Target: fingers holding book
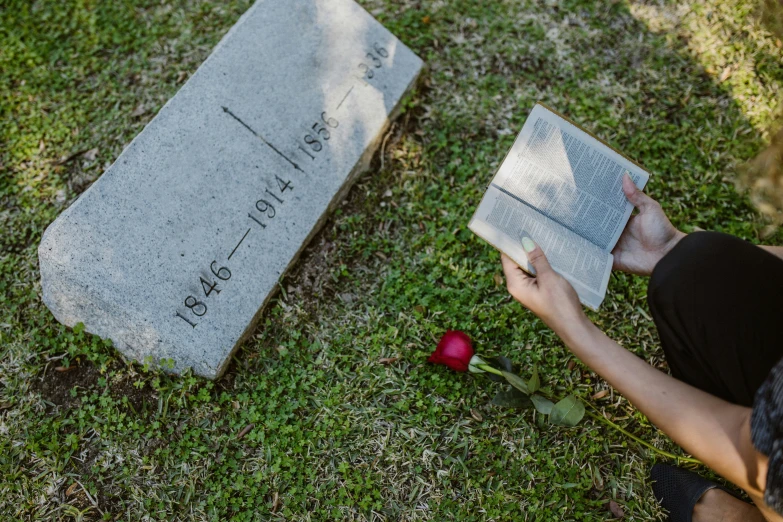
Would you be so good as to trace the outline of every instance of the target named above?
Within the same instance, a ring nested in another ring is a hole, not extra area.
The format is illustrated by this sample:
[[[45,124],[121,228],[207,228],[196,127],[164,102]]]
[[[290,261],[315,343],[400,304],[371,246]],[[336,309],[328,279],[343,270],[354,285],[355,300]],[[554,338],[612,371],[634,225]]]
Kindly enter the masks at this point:
[[[631,217],[617,244],[612,252],[614,257],[613,268],[619,270],[639,275],[650,275],[660,259],[674,247],[685,234],[676,229],[671,223],[663,211],[661,205],[636,187],[630,177],[626,174],[623,179],[623,191],[629,202],[639,209],[639,213]]]
[[[496,172],[468,226],[473,232],[513,259],[523,262],[524,258],[520,235],[528,235],[525,231],[535,231],[535,237],[543,241],[554,270],[572,282],[581,302],[596,311],[605,297],[613,263],[611,254],[635,207],[629,202],[620,186],[622,173],[628,172],[634,186],[644,187],[650,176],[646,170],[586,131],[542,104],[536,104],[503,162]],[[636,202],[640,209],[654,202],[633,187],[629,187],[628,196]],[[534,273],[531,263],[524,263],[523,269]]]
[[[531,276],[524,271],[510,258],[504,254],[500,255],[509,293],[519,302],[534,313],[559,335],[566,335],[569,329],[578,327],[587,320],[576,292],[568,281],[551,268],[544,252],[529,238],[525,237],[522,242],[530,263],[536,271],[537,276]]]
[[[658,203],[646,194],[634,184],[629,174],[626,172],[623,176],[622,185],[623,191],[628,201],[641,211],[643,211],[655,206],[661,207]]]

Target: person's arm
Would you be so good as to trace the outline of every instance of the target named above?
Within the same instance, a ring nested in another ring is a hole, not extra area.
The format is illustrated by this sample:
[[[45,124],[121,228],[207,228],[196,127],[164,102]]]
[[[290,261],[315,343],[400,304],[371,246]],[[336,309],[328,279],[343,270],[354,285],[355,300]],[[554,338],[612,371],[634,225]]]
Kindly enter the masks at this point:
[[[513,297],[543,320],[566,344],[578,358],[620,392],[666,434],[690,453],[757,499],[762,499],[766,481],[767,458],[755,450],[750,439],[750,408],[737,406],[697,389],[655,369],[611,340],[588,320],[571,285],[551,268],[543,252],[528,237],[523,242],[530,261],[536,270],[537,276],[531,277],[521,270],[511,259],[503,255],[502,259],[508,290]]]
[[[783,246],[774,246],[760,245],[760,249],[761,248],[782,259],[783,259]]]
[[[735,405],[680,381],[654,368],[613,341],[587,320],[584,324],[570,327],[561,337],[578,358],[615,388],[667,435],[684,449],[724,477],[756,497],[763,497],[766,478],[767,458],[755,450],[750,439],[750,408]]]

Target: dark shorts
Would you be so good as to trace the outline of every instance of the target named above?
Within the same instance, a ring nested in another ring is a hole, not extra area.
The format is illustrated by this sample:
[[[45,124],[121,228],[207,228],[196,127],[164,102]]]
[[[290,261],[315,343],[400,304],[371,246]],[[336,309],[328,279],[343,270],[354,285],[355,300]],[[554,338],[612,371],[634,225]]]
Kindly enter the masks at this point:
[[[648,301],[672,375],[676,378],[735,404],[751,407],[756,391],[766,378],[772,368],[783,356],[783,260],[739,238],[714,232],[697,232],[687,236],[658,263],[650,279]]]

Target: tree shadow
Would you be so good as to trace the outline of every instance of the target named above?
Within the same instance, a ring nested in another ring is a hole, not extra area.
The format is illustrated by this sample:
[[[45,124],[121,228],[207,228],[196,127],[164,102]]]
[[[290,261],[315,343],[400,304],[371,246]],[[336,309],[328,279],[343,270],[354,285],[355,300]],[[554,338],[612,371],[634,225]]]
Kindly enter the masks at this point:
[[[783,39],[783,1],[779,0],[759,0],[756,14],[765,28],[779,39]]]

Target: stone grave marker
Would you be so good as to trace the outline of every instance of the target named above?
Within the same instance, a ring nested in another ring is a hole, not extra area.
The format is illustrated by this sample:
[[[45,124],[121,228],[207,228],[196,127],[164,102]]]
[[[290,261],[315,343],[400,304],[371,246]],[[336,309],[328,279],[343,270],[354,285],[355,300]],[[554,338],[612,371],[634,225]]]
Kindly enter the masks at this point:
[[[412,89],[423,65],[421,60],[352,0],[259,0],[242,16],[191,78],[132,142],[106,172],[47,228],[39,248],[43,300],[59,321],[71,327],[82,321],[87,331],[109,339],[128,358],[139,361],[173,361],[176,372],[191,368],[198,376],[218,378],[286,272],[361,171],[365,169],[407,92]]]

